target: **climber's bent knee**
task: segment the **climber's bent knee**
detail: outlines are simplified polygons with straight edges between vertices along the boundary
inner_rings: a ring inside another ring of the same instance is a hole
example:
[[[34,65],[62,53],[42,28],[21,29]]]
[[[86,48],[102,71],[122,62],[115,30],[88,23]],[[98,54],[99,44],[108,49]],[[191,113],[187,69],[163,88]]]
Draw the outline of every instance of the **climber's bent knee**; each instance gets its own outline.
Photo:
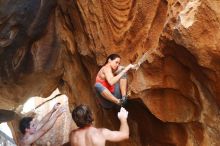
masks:
[[[95,83],[95,85],[94,85],[97,92],[101,94],[106,88],[100,83]]]
[[[127,73],[124,73],[122,77],[119,79],[127,79],[128,77]]]
[[[102,94],[105,90],[109,90],[100,83],[95,83],[95,85],[94,86],[96,91],[97,91],[96,95],[98,103],[105,109],[111,109],[115,107],[116,105],[110,101],[106,99],[102,96]]]

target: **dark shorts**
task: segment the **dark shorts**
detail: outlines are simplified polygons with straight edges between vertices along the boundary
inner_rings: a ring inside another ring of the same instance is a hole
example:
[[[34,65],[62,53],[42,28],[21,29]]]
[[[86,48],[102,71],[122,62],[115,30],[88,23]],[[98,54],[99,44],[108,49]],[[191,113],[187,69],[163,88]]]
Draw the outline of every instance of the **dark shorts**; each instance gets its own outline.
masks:
[[[111,108],[115,108],[113,107],[118,106],[116,104],[108,100],[103,97],[102,97],[101,93],[106,89],[107,90],[109,90],[100,83],[95,83],[96,95],[98,102],[103,108],[108,108],[106,109]],[[121,96],[120,87],[119,83],[116,83],[114,86],[114,92],[112,93],[116,98],[120,99],[122,98]]]
[[[108,100],[103,97],[102,97],[101,93],[106,89],[108,90],[107,88],[100,83],[95,83],[94,87],[95,87],[96,92],[96,96],[99,104],[101,104],[102,107],[108,109],[113,108],[118,106],[118,105]],[[120,89],[120,84],[118,81],[115,85],[114,83],[114,92],[112,93],[116,98],[121,99],[122,97]],[[125,74],[120,78],[123,79],[127,79],[127,74]]]

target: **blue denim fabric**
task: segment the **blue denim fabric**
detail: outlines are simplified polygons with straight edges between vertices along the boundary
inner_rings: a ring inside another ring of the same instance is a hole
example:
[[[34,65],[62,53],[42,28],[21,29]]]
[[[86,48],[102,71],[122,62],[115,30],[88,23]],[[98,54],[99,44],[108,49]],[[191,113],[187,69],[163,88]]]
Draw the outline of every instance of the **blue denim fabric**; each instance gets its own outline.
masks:
[[[96,92],[99,103],[101,104],[103,108],[105,108],[110,109],[108,108],[113,108],[118,105],[116,105],[116,104],[108,100],[103,97],[102,97],[101,93],[106,89],[107,90],[109,90],[100,83],[95,83],[95,88],[97,92]],[[112,93],[116,98],[120,99],[122,98],[120,90],[120,84],[117,82],[114,86],[114,93]]]

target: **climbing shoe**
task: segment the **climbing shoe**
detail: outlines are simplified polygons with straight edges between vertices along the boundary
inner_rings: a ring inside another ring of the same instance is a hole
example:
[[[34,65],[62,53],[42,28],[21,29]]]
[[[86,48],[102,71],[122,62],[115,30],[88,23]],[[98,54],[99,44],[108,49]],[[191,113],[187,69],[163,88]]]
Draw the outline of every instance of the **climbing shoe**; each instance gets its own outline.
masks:
[[[127,96],[122,96],[122,98],[120,100],[120,104],[121,106],[125,106],[127,103],[127,99],[128,101]]]

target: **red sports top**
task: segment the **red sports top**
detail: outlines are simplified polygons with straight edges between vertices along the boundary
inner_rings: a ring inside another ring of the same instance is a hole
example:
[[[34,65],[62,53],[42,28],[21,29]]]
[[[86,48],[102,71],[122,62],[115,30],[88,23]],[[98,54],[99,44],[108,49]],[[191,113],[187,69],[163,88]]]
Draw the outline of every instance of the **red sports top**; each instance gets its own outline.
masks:
[[[105,87],[112,93],[114,92],[114,85],[110,85],[107,80],[96,79],[96,83],[100,83]]]

